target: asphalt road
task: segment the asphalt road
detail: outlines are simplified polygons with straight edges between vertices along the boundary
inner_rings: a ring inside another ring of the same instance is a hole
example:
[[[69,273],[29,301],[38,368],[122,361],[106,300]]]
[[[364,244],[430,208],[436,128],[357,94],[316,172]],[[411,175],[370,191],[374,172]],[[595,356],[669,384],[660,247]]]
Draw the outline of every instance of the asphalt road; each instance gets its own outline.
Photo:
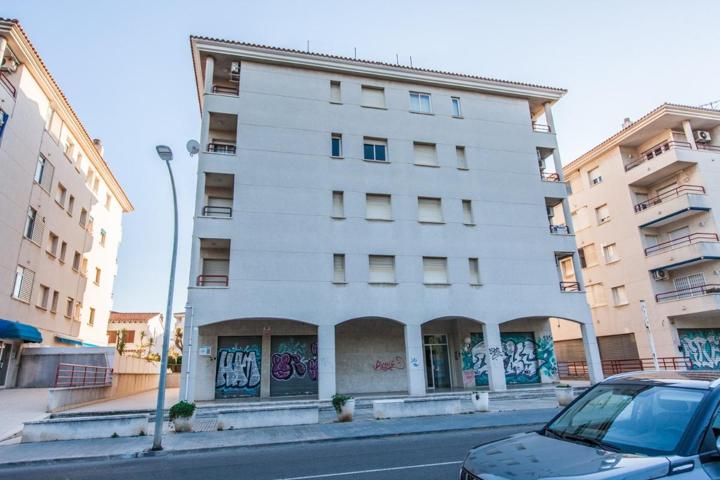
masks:
[[[500,428],[334,442],[226,449],[215,452],[172,454],[134,459],[61,464],[48,466],[15,468],[0,471],[0,479],[44,480],[67,479],[122,479],[175,480],[192,479],[211,480],[215,479],[262,480],[313,480],[317,479],[338,480],[395,480],[402,479],[423,480],[456,479],[459,467],[468,449],[475,445],[531,429],[524,427]]]

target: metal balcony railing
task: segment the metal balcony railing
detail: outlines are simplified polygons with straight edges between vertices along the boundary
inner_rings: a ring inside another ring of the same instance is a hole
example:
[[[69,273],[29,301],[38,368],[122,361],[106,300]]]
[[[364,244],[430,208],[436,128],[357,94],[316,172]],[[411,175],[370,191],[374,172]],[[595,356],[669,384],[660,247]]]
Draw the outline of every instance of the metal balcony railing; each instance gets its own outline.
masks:
[[[534,121],[532,123],[532,127],[533,131],[537,132],[546,133],[552,133],[551,127],[548,125],[538,123]]]
[[[581,291],[580,284],[577,282],[572,282],[562,281],[564,282],[559,282],[559,284],[561,292],[579,292]]]
[[[648,199],[635,205],[633,210],[637,213],[655,205],[659,204],[666,200],[672,199],[686,194],[694,194],[701,195],[706,193],[704,186],[694,185],[690,185],[688,184],[672,189],[654,197]]]
[[[625,165],[625,171],[628,171],[649,160],[651,160],[674,148],[681,148],[690,149],[692,145],[688,142],[678,141],[665,141],[654,146],[644,151],[640,154],[638,159],[630,162]]]
[[[541,171],[541,177],[543,181],[554,182],[558,182],[560,181],[560,177],[558,173]]]
[[[212,90],[213,93],[226,94],[234,95],[238,95],[238,89],[235,87],[231,87],[220,85],[213,85]]]
[[[222,206],[208,206],[203,206],[203,210],[202,212],[203,216],[224,216],[230,218],[232,217],[232,207]]]
[[[10,81],[6,75],[2,72],[0,72],[0,83],[4,85],[14,98],[15,97],[16,97],[17,92],[15,87]]]
[[[705,284],[699,286],[684,288],[657,294],[655,297],[657,302],[669,301],[713,294],[720,294],[720,284]]]
[[[57,365],[54,387],[76,387],[89,386],[110,385],[112,382],[112,377],[113,369],[109,367],[103,367],[63,363]]]
[[[196,283],[197,286],[228,286],[229,283],[227,275],[198,275]]]
[[[236,152],[236,145],[228,144],[213,143],[208,143],[207,151],[212,153],[235,154]]]
[[[607,376],[630,372],[648,370],[654,370],[655,368],[652,358],[642,358],[638,359],[603,360],[601,364],[604,376]],[[588,378],[588,369],[586,361],[572,361],[568,362],[558,361],[558,373],[561,378]],[[690,359],[683,357],[658,357],[658,365],[661,370],[685,370],[693,367]]]
[[[568,235],[570,234],[570,230],[568,225],[561,224],[563,225],[550,225],[549,227],[551,235],[552,234],[563,234]]]
[[[716,233],[694,233],[689,235],[681,237],[654,245],[645,249],[645,254],[646,256],[674,249],[678,247],[695,243],[706,242],[712,243],[720,241],[720,239]]]

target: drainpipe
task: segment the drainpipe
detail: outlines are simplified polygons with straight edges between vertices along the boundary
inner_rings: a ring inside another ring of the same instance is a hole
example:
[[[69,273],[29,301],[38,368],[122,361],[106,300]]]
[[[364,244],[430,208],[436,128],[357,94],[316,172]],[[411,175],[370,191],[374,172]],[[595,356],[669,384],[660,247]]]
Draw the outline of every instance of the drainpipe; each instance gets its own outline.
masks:
[[[185,380],[183,396],[183,400],[188,401],[189,395],[190,379],[194,333],[193,322],[193,307],[190,305],[186,305],[185,310],[184,341],[188,341],[185,348],[186,352],[183,353],[183,363],[185,367]],[[189,336],[186,334],[189,332]]]

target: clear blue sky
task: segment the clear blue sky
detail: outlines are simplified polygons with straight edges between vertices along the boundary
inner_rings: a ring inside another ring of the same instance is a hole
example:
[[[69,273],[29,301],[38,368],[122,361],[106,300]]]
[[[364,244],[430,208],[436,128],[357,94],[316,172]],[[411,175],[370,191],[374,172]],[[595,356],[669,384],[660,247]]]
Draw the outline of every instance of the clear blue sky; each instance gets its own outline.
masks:
[[[115,284],[115,309],[164,311],[170,258],[171,230],[170,190],[164,165],[155,158],[154,144],[165,143],[175,148],[175,169],[180,197],[181,231],[175,310],[184,307],[188,277],[196,164],[183,153],[186,140],[199,137],[199,111],[194,87],[188,35],[195,34],[302,49],[310,39],[311,50],[351,56],[356,46],[359,57],[394,62],[396,52],[405,63],[411,54],[415,66],[419,66],[568,88],[569,93],[555,108],[561,154],[566,163],[615,132],[625,117],[636,118],[665,101],[695,105],[720,99],[720,63],[716,58],[720,5],[718,1],[613,0],[515,1],[333,1],[110,1],[3,0],[0,17],[18,18],[90,133],[104,141],[107,160],[137,209],[125,216],[118,275]]]

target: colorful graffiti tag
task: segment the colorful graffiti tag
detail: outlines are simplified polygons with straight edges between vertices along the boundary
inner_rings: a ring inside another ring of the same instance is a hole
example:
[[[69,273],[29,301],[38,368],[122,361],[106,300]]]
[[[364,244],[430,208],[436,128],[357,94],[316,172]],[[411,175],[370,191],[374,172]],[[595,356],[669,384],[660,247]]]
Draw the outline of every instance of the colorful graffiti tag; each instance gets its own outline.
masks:
[[[273,336],[271,342],[271,395],[304,395],[317,393],[318,366],[317,353],[317,336]]]
[[[216,398],[225,398],[251,396],[259,396],[261,377],[261,352],[260,339],[252,337],[220,337],[219,342],[215,387]]]
[[[684,356],[690,360],[692,369],[720,369],[720,329],[696,329],[692,330],[680,329],[678,333]]]

